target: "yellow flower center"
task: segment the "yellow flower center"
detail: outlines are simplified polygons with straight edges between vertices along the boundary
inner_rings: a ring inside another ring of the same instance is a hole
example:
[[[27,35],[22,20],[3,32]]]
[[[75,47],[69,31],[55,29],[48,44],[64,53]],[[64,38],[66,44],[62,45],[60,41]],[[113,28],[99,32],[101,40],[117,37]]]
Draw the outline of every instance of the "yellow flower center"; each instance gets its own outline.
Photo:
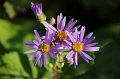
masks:
[[[49,49],[50,49],[50,45],[49,45],[44,42],[41,43],[43,44],[41,44],[39,49],[40,49],[42,53],[48,53]]]
[[[56,37],[59,41],[63,41],[67,38],[67,34],[63,31],[60,30],[56,32]]]
[[[79,42],[76,42],[72,45],[72,49],[76,52],[81,52],[83,49],[83,44]]]

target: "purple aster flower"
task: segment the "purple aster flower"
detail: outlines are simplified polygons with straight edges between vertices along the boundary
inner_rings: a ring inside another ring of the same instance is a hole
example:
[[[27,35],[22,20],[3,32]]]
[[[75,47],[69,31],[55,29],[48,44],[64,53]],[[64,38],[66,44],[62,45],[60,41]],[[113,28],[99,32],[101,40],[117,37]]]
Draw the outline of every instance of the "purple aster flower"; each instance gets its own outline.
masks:
[[[36,15],[38,16],[42,14],[42,3],[37,5],[35,5],[32,1],[31,4],[31,8]]]
[[[37,5],[31,2],[31,9],[32,9],[34,13],[37,17],[41,23],[45,20],[46,20],[46,17],[42,11],[42,3]]]
[[[80,33],[81,34],[78,34],[78,30],[79,29],[75,28],[75,36],[72,36],[67,30],[66,32],[69,37],[71,41],[71,42],[66,40],[66,43],[71,47],[70,51],[66,56],[66,58],[69,60],[72,56],[73,58],[74,68],[75,66],[75,69],[78,64],[78,60],[77,62],[78,56],[79,53],[81,57],[88,63],[89,63],[88,59],[91,60],[93,60],[93,58],[92,58],[84,52],[92,52],[99,51],[99,47],[94,46],[98,44],[97,42],[93,43],[91,43],[95,38],[96,37],[91,37],[93,33],[91,32],[92,33],[88,34],[84,39],[85,27],[82,27]]]
[[[36,49],[32,50],[30,50],[23,53],[26,54],[36,52],[28,59],[31,60],[34,58],[36,58],[34,62],[34,65],[35,67],[39,59],[40,61],[40,66],[41,68],[43,63],[45,67],[46,65],[46,54],[47,54],[51,57],[55,59],[57,59],[57,58],[54,54],[53,52],[61,52],[62,50],[59,45],[53,46],[51,47],[50,45],[53,40],[53,37],[55,33],[52,33],[50,36],[48,29],[46,32],[45,38],[46,39],[42,40],[37,31],[38,30],[34,30],[34,32],[38,41],[34,40],[32,41],[34,42],[26,42],[25,45]]]
[[[57,39],[57,43],[64,44],[65,43],[64,40],[66,40],[68,36],[67,37],[66,30],[69,32],[72,32],[76,29],[72,27],[77,23],[77,20],[74,21],[74,19],[71,19],[68,23],[67,25],[66,22],[66,17],[63,17],[62,13],[59,13],[61,14],[57,16],[57,29],[46,21],[43,22],[43,23],[47,28],[48,29],[49,29],[51,33],[54,32],[55,32],[55,37],[54,37],[56,41]],[[79,28],[81,26],[79,25],[75,27]]]

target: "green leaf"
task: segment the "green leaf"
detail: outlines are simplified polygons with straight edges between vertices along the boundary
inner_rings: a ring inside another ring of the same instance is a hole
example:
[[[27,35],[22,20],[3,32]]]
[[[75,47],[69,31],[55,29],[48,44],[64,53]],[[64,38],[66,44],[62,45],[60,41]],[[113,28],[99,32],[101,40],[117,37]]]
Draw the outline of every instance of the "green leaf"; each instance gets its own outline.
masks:
[[[78,66],[76,68],[74,68],[74,65],[67,65],[66,63],[65,66],[62,68],[62,74],[61,74],[59,79],[69,79],[73,77],[75,77],[84,74],[90,69],[91,65],[93,65],[94,64],[94,61],[90,61],[90,63],[88,64],[81,58],[80,55],[78,55]],[[94,56],[94,53],[90,53],[90,56],[92,56],[94,58],[95,56]],[[94,57],[93,56],[94,56]]]
[[[22,66],[23,65],[19,62],[21,62],[20,59],[19,54],[16,52],[10,52],[12,53],[7,53],[3,56],[2,57],[2,66],[0,66],[0,71],[3,71],[1,72],[0,73],[1,74],[6,74],[6,76],[14,75],[15,76],[19,76],[23,77],[21,76],[27,77],[31,76],[26,72]]]
[[[14,7],[10,2],[6,1],[4,4],[4,5],[6,12],[8,15],[10,19],[14,18],[16,14],[16,10],[15,12]]]
[[[11,2],[15,7],[17,10],[24,12],[26,11],[26,8],[30,7],[30,2],[33,0],[11,0]]]
[[[113,40],[111,39],[102,39],[100,40],[95,40],[98,42],[98,46],[101,48],[102,48],[108,44]]]
[[[14,50],[12,51],[16,50],[20,52],[18,53],[22,53],[27,50],[31,48],[26,46],[25,47],[25,42],[28,41],[32,42],[33,39],[35,39],[35,36],[32,34],[28,32],[24,31],[24,26],[22,29],[22,26],[12,23],[12,22],[0,19],[0,25],[1,23],[0,32],[0,41],[4,48],[8,50]]]
[[[25,46],[25,42],[28,41],[32,41],[33,37],[34,38],[33,34],[28,33],[27,35],[24,31],[24,29],[23,31],[20,25],[17,25],[5,20],[0,20],[0,24],[2,25],[0,28],[0,39],[3,46],[2,47],[3,49],[4,47],[6,52],[6,49],[9,50],[15,50],[19,51],[18,55],[19,55],[20,61],[20,62],[16,60],[18,62],[21,64],[22,64],[22,66],[25,72],[26,71],[30,76],[37,77],[37,75],[38,73],[36,68],[32,66],[34,65],[33,64],[32,60],[29,64],[28,58],[25,54],[24,56],[23,53],[24,52],[31,48],[27,48],[29,47]],[[14,54],[13,57],[10,57],[14,59],[15,57],[17,57],[16,55],[14,58]],[[22,54],[20,54],[21,52]],[[4,51],[3,52],[4,54]],[[9,59],[9,56],[8,57]]]
[[[81,63],[83,62],[78,62],[79,64],[75,69],[73,65],[70,66],[66,65],[65,65],[62,70],[63,71],[62,74],[61,74],[59,79],[67,79],[65,78],[69,79],[73,77],[75,77],[86,73],[86,71],[88,71],[90,67],[90,65],[89,65],[85,62]]]
[[[109,26],[101,28],[95,31],[94,34],[97,38],[98,39],[114,39],[118,36],[120,35],[120,24],[119,23],[117,24],[109,25]]]
[[[18,31],[22,28],[18,25],[16,25],[8,21],[0,19],[0,25],[1,23],[0,32],[0,40],[2,44],[3,44],[6,49],[10,48],[14,45],[11,46],[9,40],[18,34]],[[17,48],[17,43],[16,46]]]
[[[6,77],[7,75],[10,79],[12,75],[14,77],[27,78],[33,78],[31,79],[37,78],[38,74],[38,71],[36,67],[33,67],[33,61],[30,61],[30,64],[27,57],[26,59],[25,56],[26,55],[20,54],[17,52],[11,52],[9,53],[5,53],[4,57],[3,55],[2,57],[0,63],[1,61],[0,66],[0,72],[1,70],[0,74],[0,78],[2,76]],[[26,64],[26,68],[25,66]]]

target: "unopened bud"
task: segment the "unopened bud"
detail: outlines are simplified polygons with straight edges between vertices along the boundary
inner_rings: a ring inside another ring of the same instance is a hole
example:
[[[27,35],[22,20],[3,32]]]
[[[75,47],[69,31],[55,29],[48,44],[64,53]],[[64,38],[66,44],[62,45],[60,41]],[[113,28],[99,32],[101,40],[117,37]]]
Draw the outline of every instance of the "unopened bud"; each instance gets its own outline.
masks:
[[[35,15],[36,15],[40,22],[41,24],[45,19],[46,21],[46,17],[42,11],[42,3],[41,3],[37,5],[32,2],[31,3],[31,8],[33,11]]]
[[[64,62],[62,62],[61,65],[62,68],[64,66]]]
[[[52,69],[53,68],[53,64],[51,63],[50,63],[47,65],[49,66],[47,67]]]
[[[51,25],[54,25],[56,22],[55,18],[52,17],[49,22]]]
[[[41,23],[46,20],[46,15],[45,17],[44,13],[42,13],[38,16],[37,16],[40,22]]]
[[[70,65],[74,64],[73,63],[73,58],[68,59],[70,60],[67,59],[67,63]]]

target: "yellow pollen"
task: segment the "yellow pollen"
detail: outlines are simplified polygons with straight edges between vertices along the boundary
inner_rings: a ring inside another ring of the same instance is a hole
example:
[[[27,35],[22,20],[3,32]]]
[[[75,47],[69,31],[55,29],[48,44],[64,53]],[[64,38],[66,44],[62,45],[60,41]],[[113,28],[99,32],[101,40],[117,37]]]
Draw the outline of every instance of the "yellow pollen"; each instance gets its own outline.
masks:
[[[60,41],[64,41],[66,39],[67,35],[64,31],[59,30],[59,31],[56,32],[56,38]]]
[[[79,52],[83,50],[83,44],[79,42],[75,42],[72,46],[72,48],[75,52]]]
[[[39,49],[40,49],[42,53],[48,53],[49,49],[50,49],[50,45],[49,45],[44,42],[41,43],[43,44],[41,44]]]

